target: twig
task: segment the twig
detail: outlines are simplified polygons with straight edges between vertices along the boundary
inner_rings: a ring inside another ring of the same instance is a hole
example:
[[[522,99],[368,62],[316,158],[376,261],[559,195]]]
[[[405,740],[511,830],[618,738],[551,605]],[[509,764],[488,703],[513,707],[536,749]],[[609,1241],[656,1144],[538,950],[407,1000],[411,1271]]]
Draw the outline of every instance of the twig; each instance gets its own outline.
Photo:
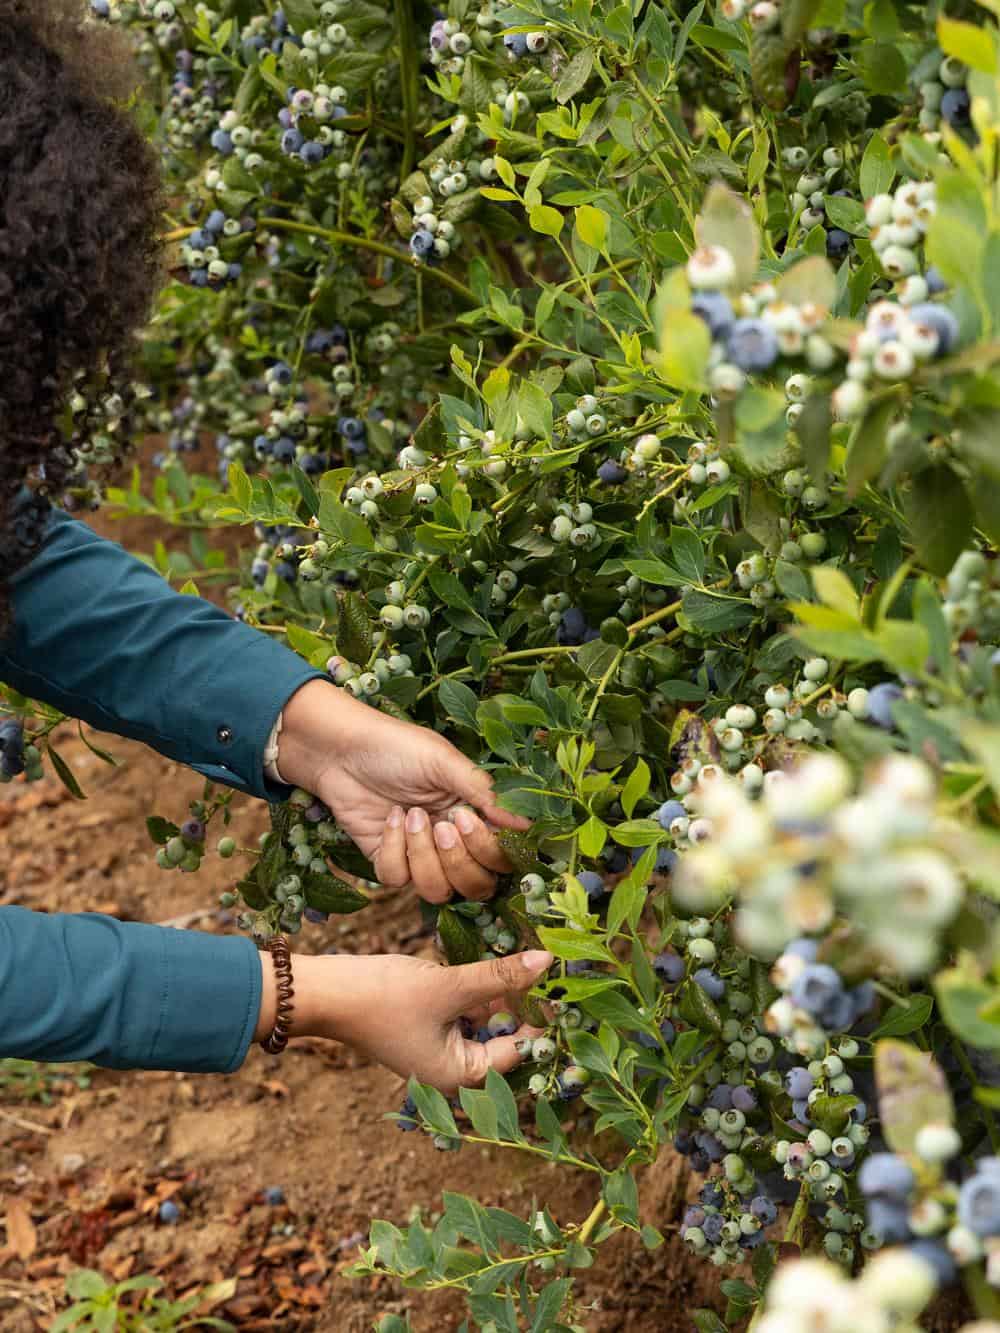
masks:
[[[54,1128],[42,1125],[18,1116],[10,1112],[0,1109],[0,1119],[8,1122],[20,1128],[43,1134],[51,1134],[56,1132]]]

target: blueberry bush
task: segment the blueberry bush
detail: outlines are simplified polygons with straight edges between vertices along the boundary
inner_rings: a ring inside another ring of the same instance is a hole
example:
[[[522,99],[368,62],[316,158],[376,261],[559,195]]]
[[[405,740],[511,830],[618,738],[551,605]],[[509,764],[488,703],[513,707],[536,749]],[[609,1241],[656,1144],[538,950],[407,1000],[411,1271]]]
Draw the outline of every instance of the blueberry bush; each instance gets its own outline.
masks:
[[[108,491],[114,507],[190,529],[190,554],[149,558],[185,588],[223,580],[237,615],[294,648],[369,705],[441,730],[493,773],[506,805],[533,820],[531,834],[505,838],[515,871],[488,906],[457,901],[432,911],[443,956],[460,963],[541,943],[559,960],[529,1002],[545,1032],[518,1073],[449,1100],[414,1083],[396,1121],[444,1150],[495,1143],[595,1176],[600,1198],[588,1218],[522,1217],[449,1193],[434,1227],[376,1222],[355,1271],[468,1294],[468,1329],[582,1329],[572,1275],[623,1228],[653,1250],[671,1230],[720,1273],[720,1309],[693,1312],[700,1333],[751,1323],[758,1333],[914,1329],[937,1290],[963,1281],[981,1333],[1000,1331],[1000,1000],[995,902],[1000,895],[1000,285],[1000,5],[994,0],[697,0],[451,0],[441,9],[404,0],[92,0],[95,17],[132,30],[147,84],[139,108],[163,153],[170,271],[127,418],[165,437],[154,481]],[[258,938],[368,906],[373,869],[314,798],[297,791],[258,849],[216,842],[245,866],[226,903]],[[4,777],[38,775],[55,718],[10,695],[0,738]],[[227,798],[206,790],[182,827],[150,819],[162,866],[196,871]],[[703,1182],[682,1218],[649,1216],[640,1198],[643,1167],[674,1151]],[[111,394],[96,433],[65,504],[98,503],[98,467],[126,414]],[[247,534],[237,565],[209,545],[205,530],[225,524]],[[511,1020],[500,1014],[477,1036],[487,1042]]]

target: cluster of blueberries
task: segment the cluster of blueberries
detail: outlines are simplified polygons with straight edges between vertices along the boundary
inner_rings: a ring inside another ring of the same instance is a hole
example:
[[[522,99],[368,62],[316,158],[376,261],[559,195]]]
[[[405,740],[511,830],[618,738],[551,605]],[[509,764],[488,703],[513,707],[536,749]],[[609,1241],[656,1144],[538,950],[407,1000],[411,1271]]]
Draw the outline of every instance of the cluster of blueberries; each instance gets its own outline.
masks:
[[[955,1190],[953,1186],[922,1192],[911,1164],[895,1153],[885,1151],[869,1155],[858,1174],[859,1189],[864,1198],[870,1227],[887,1243],[904,1245],[928,1264],[942,1287],[956,1281],[959,1268],[981,1260],[990,1240],[1000,1235],[1000,1159],[991,1156],[976,1161],[973,1171]],[[951,1126],[925,1125],[914,1140],[916,1155],[934,1167],[958,1155],[962,1139]]]
[[[0,781],[7,781],[25,772],[25,762],[24,727],[19,719],[7,718],[0,721]]]
[[[187,266],[189,280],[194,287],[219,290],[240,278],[243,271],[242,263],[223,259],[220,248],[221,242],[254,230],[255,224],[251,218],[228,218],[223,210],[214,208],[202,225],[184,242],[182,255]]]

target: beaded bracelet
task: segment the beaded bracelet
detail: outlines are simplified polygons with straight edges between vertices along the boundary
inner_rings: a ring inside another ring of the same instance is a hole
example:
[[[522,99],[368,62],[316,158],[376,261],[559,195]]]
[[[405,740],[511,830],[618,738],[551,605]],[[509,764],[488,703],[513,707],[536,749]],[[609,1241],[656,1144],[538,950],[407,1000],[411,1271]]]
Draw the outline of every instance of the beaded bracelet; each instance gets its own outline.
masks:
[[[260,1043],[264,1050],[273,1055],[280,1055],[286,1048],[292,1021],[294,994],[290,951],[287,940],[283,935],[276,935],[264,945],[272,954],[277,985],[277,1001],[275,1022],[271,1034]]]

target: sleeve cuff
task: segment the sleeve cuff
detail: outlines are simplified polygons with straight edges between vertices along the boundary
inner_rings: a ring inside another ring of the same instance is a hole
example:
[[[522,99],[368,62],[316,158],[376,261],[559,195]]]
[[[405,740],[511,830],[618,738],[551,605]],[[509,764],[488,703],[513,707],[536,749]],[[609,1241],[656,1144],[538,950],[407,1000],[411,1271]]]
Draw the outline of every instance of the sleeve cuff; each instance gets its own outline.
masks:
[[[232,1073],[243,1064],[256,1030],[262,995],[262,969],[257,948],[247,937],[213,935],[164,927],[147,927],[157,934],[158,973],[156,985],[151,977],[141,982],[142,993],[136,1006],[138,1027],[133,1045],[136,1067],[199,1073]]]

